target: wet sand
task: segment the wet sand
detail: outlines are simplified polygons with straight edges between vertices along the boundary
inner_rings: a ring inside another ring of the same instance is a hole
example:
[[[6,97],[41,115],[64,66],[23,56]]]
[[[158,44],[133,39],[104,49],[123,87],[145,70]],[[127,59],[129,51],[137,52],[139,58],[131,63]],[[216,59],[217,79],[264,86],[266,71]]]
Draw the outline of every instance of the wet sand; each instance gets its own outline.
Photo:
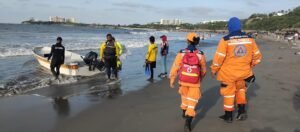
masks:
[[[264,56],[263,61],[255,70],[257,81],[248,91],[249,106],[248,111],[249,119],[243,122],[239,122],[235,121],[231,124],[225,123],[217,118],[219,115],[223,114],[222,105],[222,99],[219,94],[219,83],[211,78],[209,75],[204,79],[202,90],[203,96],[197,108],[198,115],[193,124],[195,132],[201,131],[210,132],[224,131],[239,132],[295,132],[300,130],[300,70],[300,56],[294,54],[298,49],[292,49],[285,44],[266,40],[258,40],[258,43]],[[177,89],[170,89],[168,85],[168,80],[166,79],[159,82],[151,84],[146,87],[142,90],[136,91],[123,96],[117,96],[116,98],[108,99],[100,103],[94,105],[74,116],[56,123],[55,127],[50,131],[55,132],[121,132],[182,132],[184,121],[181,117],[181,112],[179,108],[180,98],[177,93]]]
[[[170,89],[168,85],[168,79],[162,80],[157,80],[143,89],[134,92],[124,93],[118,84],[109,86],[99,85],[98,81],[89,80],[80,82],[75,84],[69,84],[40,89],[22,95],[0,98],[0,132],[67,132],[118,132],[182,132],[184,121],[181,117],[181,110],[179,109],[180,99],[176,89]],[[256,84],[248,90],[249,106],[248,110],[249,118],[247,121],[228,124],[218,119],[219,115],[223,114],[222,105],[222,99],[219,94],[219,83],[213,79],[208,75],[205,79],[203,84],[202,91],[203,96],[197,108],[198,115],[193,124],[195,132],[201,131],[210,132],[222,131],[241,132],[300,132],[300,71],[300,55],[293,54],[300,49],[293,49],[285,43],[266,40],[258,40],[262,52],[264,56],[263,62],[255,68],[257,79]],[[133,86],[138,83],[144,83],[138,81],[134,84],[126,84]]]

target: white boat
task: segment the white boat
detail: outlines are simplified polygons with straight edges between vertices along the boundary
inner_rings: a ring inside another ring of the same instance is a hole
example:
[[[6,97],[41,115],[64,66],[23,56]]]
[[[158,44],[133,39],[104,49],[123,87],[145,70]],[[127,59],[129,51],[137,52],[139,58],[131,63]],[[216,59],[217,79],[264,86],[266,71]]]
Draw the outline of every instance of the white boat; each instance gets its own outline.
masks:
[[[64,64],[60,67],[60,73],[64,75],[73,76],[92,76],[101,73],[98,69],[93,70],[95,71],[90,71],[88,65],[86,65],[82,58],[82,56],[76,53],[71,52],[69,51],[65,51],[65,60]],[[50,70],[50,62],[47,57],[44,57],[45,54],[49,54],[51,50],[51,48],[49,47],[37,47],[33,49],[33,52],[35,58],[36,58],[40,65]]]

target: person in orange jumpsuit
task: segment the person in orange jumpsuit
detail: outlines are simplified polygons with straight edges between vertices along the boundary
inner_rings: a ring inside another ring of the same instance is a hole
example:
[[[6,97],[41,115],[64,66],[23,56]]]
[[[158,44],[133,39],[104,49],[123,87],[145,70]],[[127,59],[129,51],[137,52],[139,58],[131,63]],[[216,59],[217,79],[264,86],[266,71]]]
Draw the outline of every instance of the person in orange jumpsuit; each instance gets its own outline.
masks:
[[[255,66],[261,62],[262,56],[260,51],[254,39],[247,35],[241,31],[241,23],[239,19],[234,17],[229,20],[228,25],[229,34],[221,39],[218,46],[215,54],[213,60],[211,67],[212,76],[215,77],[217,76],[217,80],[221,82],[221,86],[220,93],[224,98],[224,108],[225,114],[219,117],[226,122],[231,123],[233,117],[232,117],[235,106],[234,103],[236,98],[236,103],[238,107],[238,111],[237,120],[246,120],[247,116],[245,108],[247,102],[246,97],[246,93],[247,89],[246,86],[246,82],[254,82],[255,78],[252,70]]]
[[[206,72],[206,59],[204,53],[196,48],[196,45],[198,45],[200,40],[199,36],[195,33],[194,32],[187,34],[187,40],[188,46],[187,48],[182,50],[177,54],[170,72],[170,87],[174,89],[174,83],[177,76],[179,76],[179,93],[181,96],[181,106],[180,106],[183,111],[183,117],[186,118],[185,127],[184,126],[185,131],[191,131],[191,124],[192,120],[196,115],[196,113],[195,108],[198,102],[201,97],[201,89],[200,91],[202,77],[203,78],[205,76]]]

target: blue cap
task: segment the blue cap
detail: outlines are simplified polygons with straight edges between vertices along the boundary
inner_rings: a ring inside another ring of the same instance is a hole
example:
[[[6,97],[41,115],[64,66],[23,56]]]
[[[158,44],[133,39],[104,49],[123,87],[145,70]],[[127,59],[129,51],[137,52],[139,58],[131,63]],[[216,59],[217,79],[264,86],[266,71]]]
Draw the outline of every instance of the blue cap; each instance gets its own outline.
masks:
[[[228,31],[231,33],[237,31],[241,31],[242,25],[240,20],[236,17],[232,17],[229,21],[228,24]]]

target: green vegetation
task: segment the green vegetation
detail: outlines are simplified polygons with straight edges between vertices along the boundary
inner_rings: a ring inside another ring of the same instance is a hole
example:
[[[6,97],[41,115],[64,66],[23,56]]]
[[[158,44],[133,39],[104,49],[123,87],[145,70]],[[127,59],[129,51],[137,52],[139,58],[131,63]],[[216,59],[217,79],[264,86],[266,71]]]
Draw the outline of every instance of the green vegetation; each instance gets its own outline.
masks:
[[[244,27],[244,29],[251,30],[256,30],[275,31],[284,29],[299,28],[300,28],[300,6],[296,8],[295,9],[286,11],[282,10],[277,12],[273,12],[268,14],[264,14],[256,13],[251,15],[248,19],[242,20]],[[73,23],[60,23],[50,22],[38,21],[34,21],[34,19],[30,19],[32,20],[21,22],[24,24],[45,24],[49,25],[54,24],[62,25],[81,26],[97,27],[104,28],[144,28],[162,30],[213,30],[211,31],[220,30],[226,30],[227,24],[227,22],[219,21],[220,22],[200,23],[194,24],[186,23],[179,25],[161,25],[157,22],[143,25],[139,24],[125,25],[119,25],[99,24],[95,24]]]
[[[281,16],[277,16],[273,14],[275,13],[265,14],[254,14],[249,17],[250,18],[246,20],[244,24],[246,29],[261,30],[273,31],[285,29],[296,28],[300,28],[300,7],[298,7],[293,10],[288,12],[286,11],[281,11],[278,13],[288,13],[286,14]]]
[[[203,23],[194,24],[186,23],[179,25],[162,25],[155,23],[147,24],[143,25],[137,24],[128,25],[127,27],[134,28],[146,28],[162,30],[175,30],[179,29],[184,30],[197,30],[201,29],[208,30],[224,30],[226,28],[227,22],[211,22],[209,23],[201,24]]]

